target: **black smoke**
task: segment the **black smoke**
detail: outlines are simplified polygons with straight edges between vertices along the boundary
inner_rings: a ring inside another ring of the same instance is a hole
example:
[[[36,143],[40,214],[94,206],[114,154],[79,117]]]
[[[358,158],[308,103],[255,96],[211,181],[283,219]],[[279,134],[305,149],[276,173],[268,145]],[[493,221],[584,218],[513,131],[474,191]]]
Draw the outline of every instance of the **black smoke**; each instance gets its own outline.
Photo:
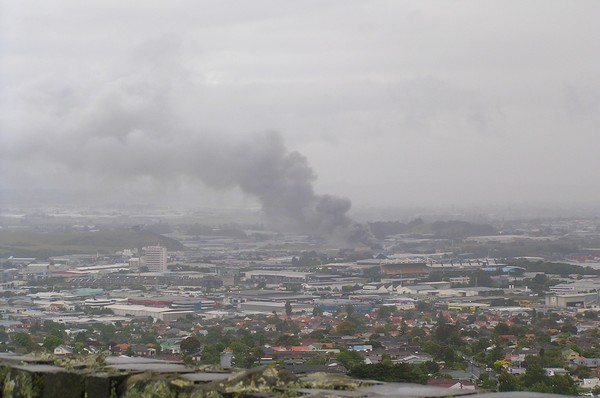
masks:
[[[354,244],[359,243],[373,245],[374,240],[368,229],[352,220],[347,214],[351,207],[351,200],[330,195],[319,195],[315,193],[313,185],[316,176],[305,157],[296,151],[288,151],[278,133],[266,133],[254,137],[252,146],[247,142],[235,145],[234,151],[236,160],[227,165],[230,186],[239,186],[244,192],[259,198],[267,223],[273,228],[340,240]],[[204,181],[209,183],[215,179],[213,174],[200,173]],[[217,158],[215,163],[223,160]]]

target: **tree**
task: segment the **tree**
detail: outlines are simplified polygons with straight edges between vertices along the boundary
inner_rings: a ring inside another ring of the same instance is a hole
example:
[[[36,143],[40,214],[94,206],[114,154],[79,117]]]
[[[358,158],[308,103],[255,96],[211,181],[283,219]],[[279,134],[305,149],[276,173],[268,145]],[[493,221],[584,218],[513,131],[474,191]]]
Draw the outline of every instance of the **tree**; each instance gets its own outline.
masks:
[[[498,323],[496,327],[494,329],[494,334],[497,335],[507,335],[511,334],[511,330],[510,326],[505,323]]]
[[[37,346],[32,340],[30,334],[23,332],[18,332],[13,335],[13,342],[19,347],[25,348],[28,351],[33,351]]]
[[[578,333],[577,327],[571,323],[567,322],[561,327],[561,332],[570,334],[575,335]]]
[[[428,374],[435,374],[439,372],[440,368],[439,364],[433,361],[428,361],[421,364],[420,364],[423,368]]]
[[[548,377],[545,370],[540,364],[536,363],[527,364],[526,368],[526,372],[523,378],[523,382],[526,387],[530,387],[538,383],[546,383]]]
[[[423,343],[422,347],[422,351],[432,355],[439,352],[441,348],[441,346],[435,342],[431,340],[428,340]]]
[[[345,306],[345,311],[349,316],[353,314],[354,314],[355,310],[354,306],[352,304],[348,304],[346,305]]]
[[[287,316],[291,316],[292,314],[292,307],[290,302],[288,301],[286,301],[285,306],[285,312]]]
[[[55,348],[64,343],[63,339],[53,335],[49,335],[44,339],[43,346],[44,348],[50,352],[53,352]]]
[[[586,311],[584,314],[584,318],[593,320],[597,320],[598,319],[598,315],[597,312],[593,311]]]
[[[8,340],[9,336],[6,330],[3,326],[0,326],[0,341],[2,341],[4,342]]]
[[[394,365],[395,364],[381,362],[376,364],[360,364],[353,367],[350,372],[350,376],[363,379],[386,381],[387,382],[408,382],[426,384],[428,376],[415,367],[409,364],[402,363]]]
[[[435,328],[433,336],[436,341],[442,343],[446,343],[451,337],[457,333],[457,329],[456,325],[448,324],[440,324]]]
[[[356,333],[357,329],[356,325],[348,320],[345,320],[341,322],[341,323],[337,325],[336,330],[339,333],[347,335],[353,335]]]
[[[373,349],[375,349],[384,348],[383,344],[380,342],[376,340],[372,339],[374,337],[372,336],[370,340],[367,341],[367,344],[371,345]]]
[[[382,354],[381,363],[385,365],[393,365],[391,355],[389,354]]]
[[[506,372],[502,372],[498,377],[498,391],[502,392],[511,391],[515,391],[519,390],[519,385],[518,380],[515,376],[510,374]]]
[[[88,336],[87,338],[86,332],[78,332],[74,339],[74,342],[86,343],[88,340]]]
[[[202,344],[198,337],[194,336],[190,336],[180,342],[180,347],[183,352],[187,354],[191,355],[199,351],[202,346]]]
[[[383,306],[378,309],[377,314],[378,319],[386,319],[390,317],[394,312],[394,307],[392,306]]]
[[[322,316],[324,311],[323,310],[322,308],[318,306],[314,306],[313,308],[312,315],[315,316]]]
[[[260,358],[260,352],[247,345],[240,339],[234,341],[229,345],[233,352],[235,366],[245,368],[250,368],[256,359]]]
[[[541,287],[542,288],[544,288],[548,280],[548,278],[546,274],[542,273],[537,273],[532,279],[530,284],[537,285]]]
[[[112,325],[99,324],[96,327],[99,333],[99,340],[102,344],[107,345],[108,345],[113,342],[115,338],[116,328]]]
[[[208,344],[203,347],[201,358],[201,363],[206,364],[218,364],[220,360],[220,353],[227,347],[221,343],[215,344]]]
[[[362,364],[364,360],[360,353],[356,351],[352,351],[346,350],[341,352],[337,354],[336,359],[341,362],[343,366],[350,370],[355,366]]]
[[[441,352],[438,354],[441,359],[445,362],[448,367],[454,367],[456,363],[460,361],[460,358],[455,350],[447,346],[443,346],[445,347],[442,347]]]
[[[584,365],[578,365],[578,366],[574,368],[571,372],[571,374],[577,376],[579,379],[588,378],[591,376],[591,369]]]
[[[555,375],[551,377],[549,383],[552,389],[551,390],[552,393],[566,395],[576,395],[577,391],[576,385],[573,379],[566,375]]]

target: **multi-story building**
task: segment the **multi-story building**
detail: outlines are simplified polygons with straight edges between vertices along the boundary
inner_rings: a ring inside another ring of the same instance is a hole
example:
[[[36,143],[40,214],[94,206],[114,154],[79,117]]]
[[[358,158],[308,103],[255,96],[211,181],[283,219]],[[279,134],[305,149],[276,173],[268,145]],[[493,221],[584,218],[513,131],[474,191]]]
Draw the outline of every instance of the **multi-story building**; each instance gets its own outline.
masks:
[[[157,246],[148,246],[143,248],[144,251],[143,260],[144,265],[152,272],[167,272],[167,250],[165,247]]]

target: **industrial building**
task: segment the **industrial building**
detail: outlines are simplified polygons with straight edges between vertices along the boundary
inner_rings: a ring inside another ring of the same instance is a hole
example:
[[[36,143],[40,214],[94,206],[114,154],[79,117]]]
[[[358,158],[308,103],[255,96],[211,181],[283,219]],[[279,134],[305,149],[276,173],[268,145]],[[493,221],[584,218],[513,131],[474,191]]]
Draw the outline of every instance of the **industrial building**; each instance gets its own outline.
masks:
[[[380,263],[381,268],[381,272],[385,275],[425,275],[429,274],[430,270],[425,262],[403,262],[391,260],[385,260]]]
[[[251,312],[272,313],[274,312],[278,314],[285,314],[286,312],[285,308],[286,302],[277,302],[255,301],[248,301],[240,304],[240,308],[242,311]],[[304,311],[308,313],[311,313],[313,309],[313,304],[297,303],[290,303],[293,313],[300,313]]]
[[[287,271],[280,271],[258,270],[253,270],[251,271],[247,271],[244,273],[247,280],[250,280],[254,282],[264,282],[271,285],[284,283],[288,282],[292,282],[303,283],[307,281],[307,278],[310,273],[305,272]]]
[[[598,293],[574,293],[576,294],[571,294],[549,295],[545,297],[545,305],[550,307],[567,308],[571,307],[580,308],[584,308],[588,307],[592,305],[598,304]]]
[[[194,311],[188,310],[174,310],[170,308],[161,308],[138,305],[130,305],[115,304],[104,307],[111,310],[112,310],[115,315],[139,317],[151,317],[155,319],[169,322],[194,314]]]

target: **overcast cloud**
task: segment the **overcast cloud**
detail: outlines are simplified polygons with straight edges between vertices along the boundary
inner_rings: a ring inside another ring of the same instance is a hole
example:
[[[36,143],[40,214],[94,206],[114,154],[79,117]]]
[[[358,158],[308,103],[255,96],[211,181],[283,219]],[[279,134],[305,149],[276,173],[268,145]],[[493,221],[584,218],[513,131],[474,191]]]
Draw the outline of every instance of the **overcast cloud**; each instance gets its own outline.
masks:
[[[600,3],[596,1],[298,1],[0,1],[0,190],[39,188],[89,192],[88,199],[125,200],[141,196],[166,203],[225,204],[251,204],[257,193],[240,185],[253,172],[242,161],[274,148],[281,152],[275,161],[299,160],[308,195],[329,194],[351,198],[355,205],[394,206],[454,203],[597,203],[600,199],[600,23]]]

